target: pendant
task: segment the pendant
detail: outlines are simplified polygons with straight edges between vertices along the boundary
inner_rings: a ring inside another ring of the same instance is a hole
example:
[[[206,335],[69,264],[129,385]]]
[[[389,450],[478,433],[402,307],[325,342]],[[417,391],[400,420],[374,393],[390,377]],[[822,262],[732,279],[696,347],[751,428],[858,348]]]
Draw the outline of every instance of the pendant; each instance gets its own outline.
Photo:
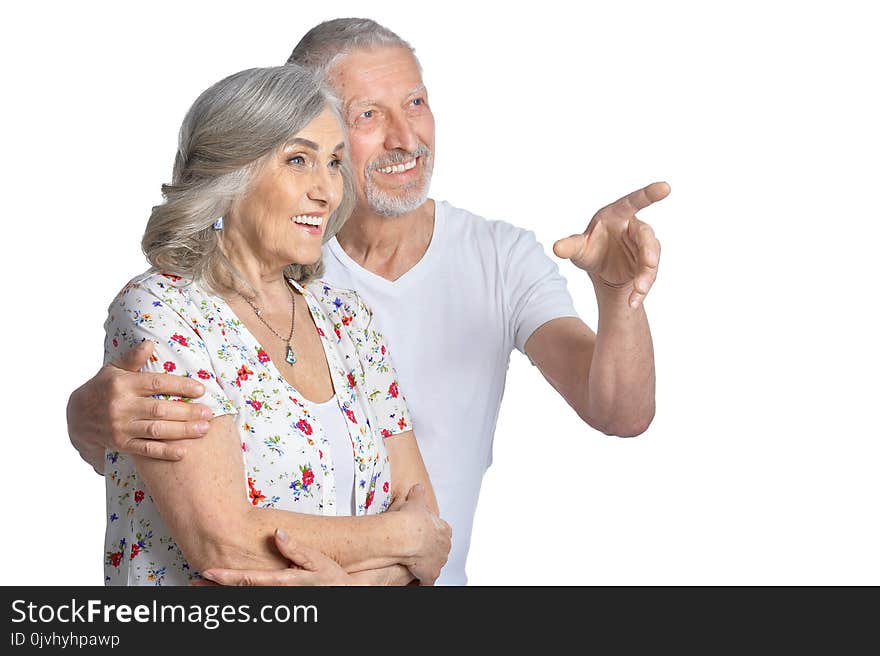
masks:
[[[292,365],[296,363],[296,358],[293,350],[289,343],[288,343],[286,355],[286,362]]]

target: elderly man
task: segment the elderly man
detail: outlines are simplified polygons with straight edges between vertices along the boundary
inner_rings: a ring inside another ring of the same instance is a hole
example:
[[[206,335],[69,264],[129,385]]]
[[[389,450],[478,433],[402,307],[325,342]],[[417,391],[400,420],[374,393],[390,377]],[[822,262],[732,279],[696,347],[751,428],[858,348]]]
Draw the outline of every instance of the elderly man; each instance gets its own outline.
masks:
[[[317,69],[342,100],[350,135],[350,153],[358,184],[357,209],[340,233],[324,246],[325,279],[335,285],[357,290],[372,308],[393,348],[400,378],[412,412],[420,446],[443,516],[453,527],[453,547],[438,584],[464,584],[466,557],[482,478],[491,460],[491,447],[510,354],[514,348],[524,352],[585,422],[606,434],[631,437],[645,431],[654,416],[654,368],[652,342],[643,302],[656,277],[660,248],[651,228],[636,217],[636,212],[670,193],[666,183],[651,184],[597,211],[585,231],[555,242],[554,253],[586,271],[595,291],[600,315],[596,334],[577,317],[564,280],[531,233],[499,221],[489,221],[428,196],[433,165],[434,121],[418,62],[410,45],[370,19],[339,19],[320,24],[306,34],[288,60]],[[69,433],[76,448],[100,472],[105,447],[170,460],[186,456],[179,439],[198,437],[208,429],[201,405],[155,400],[152,395],[167,394],[198,398],[203,390],[195,380],[136,372],[149,354],[139,348],[122,361],[107,366],[72,395],[68,409]]]

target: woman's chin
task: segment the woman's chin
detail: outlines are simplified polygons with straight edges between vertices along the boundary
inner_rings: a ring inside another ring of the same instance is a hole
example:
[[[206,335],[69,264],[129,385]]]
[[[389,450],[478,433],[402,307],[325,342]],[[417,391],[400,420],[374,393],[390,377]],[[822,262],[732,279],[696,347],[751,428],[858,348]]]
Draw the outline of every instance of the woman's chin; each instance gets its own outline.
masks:
[[[301,252],[291,259],[291,265],[310,266],[319,262],[321,258],[321,252],[320,250],[312,256],[311,254],[304,256]]]

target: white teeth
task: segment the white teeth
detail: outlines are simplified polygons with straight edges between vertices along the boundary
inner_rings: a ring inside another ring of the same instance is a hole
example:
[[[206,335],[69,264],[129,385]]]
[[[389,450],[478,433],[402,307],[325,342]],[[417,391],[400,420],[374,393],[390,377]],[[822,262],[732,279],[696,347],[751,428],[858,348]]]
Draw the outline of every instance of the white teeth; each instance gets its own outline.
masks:
[[[322,218],[318,216],[298,215],[291,218],[295,223],[313,226],[320,226],[322,222]]]
[[[379,171],[387,174],[404,172],[405,171],[410,170],[416,166],[416,161],[415,159],[403,164],[394,165],[387,167],[378,169]]]

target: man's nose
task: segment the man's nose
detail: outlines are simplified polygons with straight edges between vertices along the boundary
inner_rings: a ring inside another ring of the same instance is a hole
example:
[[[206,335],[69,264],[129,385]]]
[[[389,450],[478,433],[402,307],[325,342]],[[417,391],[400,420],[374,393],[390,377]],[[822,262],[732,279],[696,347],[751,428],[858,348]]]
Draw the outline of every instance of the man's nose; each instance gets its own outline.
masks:
[[[405,116],[397,115],[393,115],[388,122],[384,145],[386,150],[403,150],[409,152],[415,151],[419,145],[419,140],[412,126]]]

